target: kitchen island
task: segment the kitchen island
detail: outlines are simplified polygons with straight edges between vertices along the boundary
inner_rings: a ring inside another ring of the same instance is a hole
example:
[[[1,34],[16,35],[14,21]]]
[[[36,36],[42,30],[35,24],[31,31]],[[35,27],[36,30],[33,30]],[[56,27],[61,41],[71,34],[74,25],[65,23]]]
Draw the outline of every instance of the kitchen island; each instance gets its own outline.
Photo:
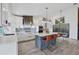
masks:
[[[53,45],[57,44],[56,43],[57,34],[59,33],[52,32],[54,33],[37,33],[35,36],[35,43],[36,47],[40,49],[47,48],[48,48],[50,44]]]

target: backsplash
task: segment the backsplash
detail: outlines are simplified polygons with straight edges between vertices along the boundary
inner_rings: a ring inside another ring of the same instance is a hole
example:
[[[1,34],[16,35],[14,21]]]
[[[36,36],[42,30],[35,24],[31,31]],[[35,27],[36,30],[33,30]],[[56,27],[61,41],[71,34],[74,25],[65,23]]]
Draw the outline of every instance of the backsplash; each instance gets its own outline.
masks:
[[[36,32],[36,28],[33,28],[28,27],[24,28],[16,28],[16,32],[22,32],[29,33],[27,32],[35,33]]]
[[[4,32],[4,30],[2,26],[0,26],[0,36],[2,36]]]

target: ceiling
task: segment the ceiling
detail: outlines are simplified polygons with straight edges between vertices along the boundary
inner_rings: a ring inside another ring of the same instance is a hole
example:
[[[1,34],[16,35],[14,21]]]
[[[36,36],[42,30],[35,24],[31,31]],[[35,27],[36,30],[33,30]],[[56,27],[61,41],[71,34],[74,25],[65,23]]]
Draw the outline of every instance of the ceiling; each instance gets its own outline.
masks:
[[[60,11],[61,10],[65,10],[72,7],[73,5],[73,3],[14,3],[10,6],[12,6],[13,13],[17,14],[18,15],[45,15],[46,10],[45,9],[47,6],[48,8],[48,15],[51,15],[55,13]]]

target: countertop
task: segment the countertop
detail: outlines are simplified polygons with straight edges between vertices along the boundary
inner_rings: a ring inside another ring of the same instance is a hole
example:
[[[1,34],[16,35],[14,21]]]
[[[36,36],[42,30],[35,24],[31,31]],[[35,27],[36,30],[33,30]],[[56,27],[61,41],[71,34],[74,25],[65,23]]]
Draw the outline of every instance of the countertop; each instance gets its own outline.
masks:
[[[9,36],[1,36],[0,39],[0,44],[4,44],[9,43],[18,42],[17,39],[16,35],[11,35]]]
[[[59,34],[57,32],[54,32],[50,33],[37,33],[34,35],[42,36],[46,36],[54,34]]]

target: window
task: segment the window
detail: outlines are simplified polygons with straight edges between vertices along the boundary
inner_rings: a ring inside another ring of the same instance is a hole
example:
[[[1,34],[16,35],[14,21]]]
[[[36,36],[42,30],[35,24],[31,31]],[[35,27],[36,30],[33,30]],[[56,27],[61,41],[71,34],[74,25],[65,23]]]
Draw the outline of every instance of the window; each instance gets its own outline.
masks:
[[[33,24],[33,16],[23,16],[23,25],[26,25]]]

